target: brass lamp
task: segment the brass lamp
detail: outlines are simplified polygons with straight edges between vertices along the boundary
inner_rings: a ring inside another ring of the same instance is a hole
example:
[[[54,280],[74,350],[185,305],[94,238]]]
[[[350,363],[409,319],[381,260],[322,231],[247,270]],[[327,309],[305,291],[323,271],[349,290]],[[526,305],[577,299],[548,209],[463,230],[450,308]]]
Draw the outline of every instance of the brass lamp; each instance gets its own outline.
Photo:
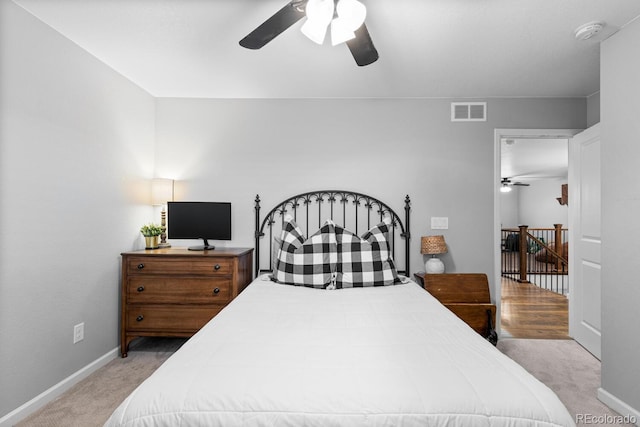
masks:
[[[161,217],[161,226],[162,232],[160,236],[161,240],[158,246],[161,248],[167,248],[171,246],[166,240],[166,210],[165,208],[168,201],[173,201],[174,195],[174,179],[154,178],[151,183],[151,197],[153,206],[162,206]]]
[[[447,251],[447,246],[443,235],[437,235],[433,236],[423,236],[421,239],[421,254],[432,255],[428,257],[425,263],[425,272],[428,274],[435,274],[444,273],[445,269],[443,262],[435,255],[446,253]]]

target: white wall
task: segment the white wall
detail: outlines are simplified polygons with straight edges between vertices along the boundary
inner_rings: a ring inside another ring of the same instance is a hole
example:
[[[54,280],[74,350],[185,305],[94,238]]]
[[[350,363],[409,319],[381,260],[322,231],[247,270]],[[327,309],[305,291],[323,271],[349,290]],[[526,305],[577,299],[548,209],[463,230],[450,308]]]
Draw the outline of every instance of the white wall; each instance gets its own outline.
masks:
[[[147,185],[141,178],[150,178],[153,172],[154,138],[154,99],[10,1],[0,0],[0,409],[0,418],[118,346],[119,252],[141,246],[138,227],[151,219],[152,209],[146,206],[148,200]],[[73,325],[85,322],[85,339],[76,345],[72,343]]]
[[[423,270],[424,265],[419,250],[420,235],[444,234],[450,250],[442,258],[449,272],[484,272],[493,277],[493,260],[494,128],[583,128],[586,123],[586,103],[584,99],[491,99],[488,103],[488,123],[450,123],[450,100],[405,99],[275,100],[245,100],[159,99],[157,112],[158,174],[179,179],[177,198],[183,200],[232,201],[234,214],[233,245],[253,246],[253,200],[260,193],[263,208],[269,208],[289,196],[308,190],[343,188],[359,191],[389,202],[397,212],[402,213],[404,195],[409,194],[412,201],[411,232],[411,271]],[[449,230],[430,231],[429,224],[431,216],[449,216]]]
[[[500,219],[501,223],[501,228],[515,228],[521,225],[519,211],[519,196],[521,188],[517,186],[513,186],[511,192],[500,193],[500,209],[501,215]]]
[[[600,91],[599,91],[587,97],[587,126],[590,127],[600,122],[600,104],[601,102]]]
[[[515,228],[521,225],[527,225],[531,228],[553,228],[553,224],[562,224],[566,229],[568,225],[568,210],[566,205],[560,205],[555,198],[561,196],[561,185],[567,183],[567,179],[549,178],[531,181],[529,187],[513,186],[511,192],[500,194],[502,228]]]
[[[561,196],[561,185],[567,183],[567,178],[560,179],[544,179],[531,181],[529,187],[520,188],[519,194],[519,220],[521,225],[527,225],[531,228],[553,228],[554,224],[562,224],[566,229],[568,225],[568,212],[567,205],[560,205],[556,199]]]
[[[640,182],[638,175],[638,167],[640,163],[640,123],[638,116],[640,103],[640,20],[635,20],[602,44],[601,55],[602,202],[602,389],[616,399],[635,409],[636,416],[640,416],[640,324],[637,313],[640,302],[640,291],[638,271],[640,263]]]

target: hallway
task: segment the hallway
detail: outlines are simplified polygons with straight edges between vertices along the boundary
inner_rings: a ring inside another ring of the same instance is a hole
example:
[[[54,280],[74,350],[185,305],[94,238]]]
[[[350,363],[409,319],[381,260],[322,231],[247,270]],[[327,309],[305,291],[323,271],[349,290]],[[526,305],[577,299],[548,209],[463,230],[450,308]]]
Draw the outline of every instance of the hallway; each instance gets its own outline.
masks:
[[[547,339],[569,339],[568,332],[568,299],[564,296],[538,287],[529,283],[520,283],[514,280],[502,278],[501,323],[502,330],[514,338]]]

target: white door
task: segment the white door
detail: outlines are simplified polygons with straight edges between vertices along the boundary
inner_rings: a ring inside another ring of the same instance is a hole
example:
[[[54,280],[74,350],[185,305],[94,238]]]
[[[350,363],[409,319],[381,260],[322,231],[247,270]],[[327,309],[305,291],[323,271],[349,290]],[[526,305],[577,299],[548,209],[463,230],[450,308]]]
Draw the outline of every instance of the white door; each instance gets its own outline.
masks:
[[[601,218],[600,126],[596,125],[573,137],[570,141],[569,158],[569,175],[568,180],[569,200],[569,335],[600,360],[601,354]]]

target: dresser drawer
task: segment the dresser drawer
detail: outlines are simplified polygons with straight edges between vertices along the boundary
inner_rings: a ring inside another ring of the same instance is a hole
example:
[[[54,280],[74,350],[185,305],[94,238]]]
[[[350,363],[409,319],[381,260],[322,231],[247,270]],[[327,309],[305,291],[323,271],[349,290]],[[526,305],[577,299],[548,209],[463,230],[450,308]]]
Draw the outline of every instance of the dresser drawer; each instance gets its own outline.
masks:
[[[166,332],[196,332],[218,313],[223,307],[199,306],[164,306],[130,305],[127,312],[127,329],[131,331],[154,331],[154,330]]]
[[[227,275],[232,274],[233,268],[233,260],[225,258],[208,258],[194,259],[186,257],[166,257],[162,258],[158,257],[129,257],[127,266],[129,274],[179,274],[202,275]]]
[[[231,277],[167,277],[133,276],[128,280],[127,293],[128,303],[163,303],[186,304],[226,304],[231,300],[232,282]]]

